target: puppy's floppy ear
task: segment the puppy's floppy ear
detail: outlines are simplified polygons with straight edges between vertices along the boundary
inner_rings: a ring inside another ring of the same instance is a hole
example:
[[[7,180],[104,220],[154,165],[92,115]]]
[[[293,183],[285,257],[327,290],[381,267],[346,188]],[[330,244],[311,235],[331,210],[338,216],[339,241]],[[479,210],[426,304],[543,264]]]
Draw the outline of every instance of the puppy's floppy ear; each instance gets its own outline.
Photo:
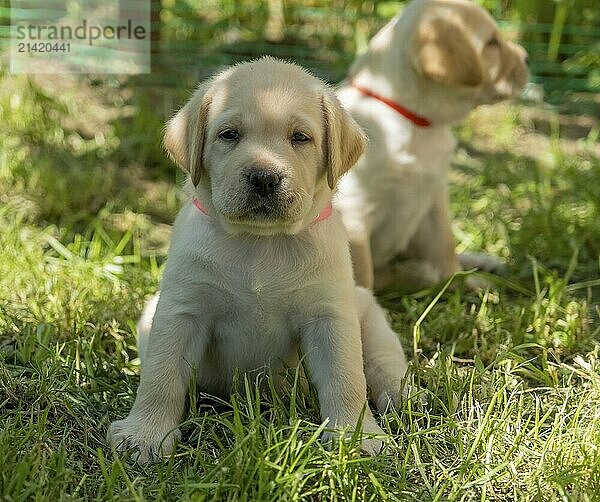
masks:
[[[164,138],[164,145],[172,159],[185,171],[190,175],[194,186],[198,185],[202,172],[202,155],[207,119],[211,98],[210,94],[211,82],[200,84],[190,100],[167,123]]]
[[[465,32],[465,28],[460,21],[447,17],[430,17],[424,19],[420,24],[410,47],[410,53],[413,65],[419,74],[438,82],[453,86],[476,86],[483,82],[483,72],[479,56]]]
[[[333,189],[339,177],[351,168],[358,160],[364,151],[368,139],[360,127],[343,107],[339,101],[331,91],[326,91],[321,98],[321,102],[324,118],[325,129],[324,148],[327,171],[327,179],[329,187]]]

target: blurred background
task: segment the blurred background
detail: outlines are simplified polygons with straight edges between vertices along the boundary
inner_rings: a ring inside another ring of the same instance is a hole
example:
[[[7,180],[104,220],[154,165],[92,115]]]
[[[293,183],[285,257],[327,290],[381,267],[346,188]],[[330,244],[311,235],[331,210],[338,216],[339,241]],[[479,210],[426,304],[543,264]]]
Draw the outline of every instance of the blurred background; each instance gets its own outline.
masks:
[[[364,50],[372,35],[403,8],[404,2],[391,1],[323,0],[270,0],[262,2],[247,0],[150,0],[152,32],[152,70],[150,74],[122,77],[112,75],[54,76],[42,77],[10,76],[7,71],[7,48],[11,13],[9,0],[0,0],[0,41],[4,56],[2,62],[4,126],[32,146],[52,146],[50,156],[75,153],[105,159],[110,156],[117,165],[125,159],[130,167],[143,169],[145,175],[158,176],[164,170],[173,171],[160,148],[161,125],[182,103],[196,83],[226,65],[267,54],[295,61],[331,83],[341,81],[354,57]],[[600,11],[596,0],[478,0],[498,21],[506,36],[522,44],[528,50],[532,76],[524,96],[532,104],[548,103],[561,116],[536,115],[535,123],[549,134],[551,127],[564,126],[569,134],[592,141],[598,138],[600,75]],[[39,4],[50,17],[60,18],[70,3],[62,0],[48,0]],[[39,210],[57,216],[72,212],[60,207],[51,208],[52,200],[45,200]],[[98,195],[87,208],[95,212],[103,203]],[[54,135],[43,128],[47,125],[61,129]],[[59,116],[68,117],[68,124],[58,123]],[[52,163],[47,155],[42,155],[41,163]]]
[[[185,68],[202,72],[204,68],[257,56],[266,53],[285,58],[291,58],[306,66],[317,69],[321,76],[334,82],[342,79],[349,64],[356,54],[364,50],[369,39],[381,26],[402,9],[404,2],[339,0],[323,1],[272,0],[261,2],[241,0],[227,2],[196,0],[153,0],[153,4],[159,65],[174,65],[180,71]],[[595,0],[484,0],[478,2],[491,12],[508,36],[519,41],[529,52],[534,82],[542,84],[549,97],[569,91],[600,91],[600,10]]]

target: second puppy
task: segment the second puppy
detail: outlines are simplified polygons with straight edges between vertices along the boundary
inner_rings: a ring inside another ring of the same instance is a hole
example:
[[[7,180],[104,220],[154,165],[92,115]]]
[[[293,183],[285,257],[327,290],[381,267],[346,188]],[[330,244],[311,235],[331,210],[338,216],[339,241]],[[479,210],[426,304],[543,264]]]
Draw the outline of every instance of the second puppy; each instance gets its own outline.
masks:
[[[201,391],[228,398],[235,371],[248,372],[270,368],[275,375],[285,365],[298,365],[298,350],[303,352],[309,377],[318,391],[321,415],[333,429],[356,428],[363,413],[362,432],[383,434],[367,405],[367,386],[381,410],[397,395],[407,365],[399,342],[369,291],[354,286],[347,237],[341,219],[331,207],[332,191],[339,177],[355,163],[365,147],[364,134],[326,85],[296,66],[267,58],[233,67],[201,85],[192,98],[168,124],[164,143],[175,161],[189,173],[191,197],[177,217],[159,297],[149,304],[142,319],[140,338],[141,378],[133,408],[125,419],[111,423],[107,438],[118,449],[137,448],[140,463],[172,452],[192,375]],[[364,437],[361,448],[373,455],[382,449],[382,438]]]
[[[339,97],[368,135],[371,142],[355,168],[341,179],[336,205],[341,211],[349,234],[357,283],[370,288],[381,288],[395,281],[410,288],[433,285],[463,268],[477,267],[488,271],[499,266],[497,259],[484,255],[457,256],[452,232],[448,193],[448,170],[455,145],[450,126],[463,118],[478,105],[512,97],[520,92],[528,78],[525,51],[519,46],[503,40],[493,19],[483,8],[465,0],[413,0],[371,40],[368,51],[352,65],[349,78],[339,90]]]

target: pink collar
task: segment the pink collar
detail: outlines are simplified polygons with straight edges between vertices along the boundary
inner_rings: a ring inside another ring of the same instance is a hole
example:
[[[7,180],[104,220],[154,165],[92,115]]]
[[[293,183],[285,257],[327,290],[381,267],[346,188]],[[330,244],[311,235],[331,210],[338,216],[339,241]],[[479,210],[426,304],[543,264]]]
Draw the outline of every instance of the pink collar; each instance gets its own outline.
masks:
[[[332,215],[333,210],[331,200],[328,205],[312,220],[311,225],[324,220],[328,218]],[[208,216],[210,216],[206,209],[199,200],[198,198],[194,197],[193,202],[199,211]]]
[[[429,120],[412,112],[393,101],[377,94],[364,87],[358,85],[354,83],[352,77],[348,77],[347,79],[350,85],[360,92],[362,94],[377,100],[385,104],[409,120],[414,124],[420,127],[428,127],[432,125]]]

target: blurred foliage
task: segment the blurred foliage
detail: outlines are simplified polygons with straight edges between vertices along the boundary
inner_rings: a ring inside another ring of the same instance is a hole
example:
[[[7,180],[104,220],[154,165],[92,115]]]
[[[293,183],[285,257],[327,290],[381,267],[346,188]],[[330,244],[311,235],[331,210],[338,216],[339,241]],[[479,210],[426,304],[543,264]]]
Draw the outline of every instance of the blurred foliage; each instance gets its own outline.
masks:
[[[163,222],[171,222],[179,205],[174,170],[161,148],[161,139],[164,117],[156,113],[151,104],[152,93],[132,93],[107,79],[101,87],[95,79],[66,76],[46,76],[42,79],[23,76],[9,76],[0,71],[0,207],[7,206],[17,212],[21,220],[40,225],[57,225],[61,230],[59,238],[68,240],[85,229],[92,231],[101,226],[106,239],[119,239],[122,232],[133,227],[154,229],[144,244],[145,249],[165,251],[166,240]],[[151,224],[150,215],[157,220]]]
[[[183,1],[163,0],[161,14],[161,62],[173,62],[173,56],[179,63],[212,67],[266,54],[284,58],[292,58],[296,61],[315,70],[318,75],[333,81],[341,79],[356,53],[356,48],[365,46],[369,36],[379,28],[385,19],[391,17],[399,8],[401,2],[369,2],[332,0],[327,2],[287,1],[253,2],[248,0],[222,1],[187,0]]]
[[[267,54],[286,59],[291,59],[313,70],[318,76],[334,82],[341,80],[356,54],[364,50],[370,38],[392,17],[401,10],[405,2],[398,1],[324,0],[269,0],[261,3],[248,0],[146,0],[151,1],[154,12],[153,29],[161,38],[154,46],[154,71],[150,81],[169,85],[187,83],[209,75],[221,66]],[[474,0],[489,10],[509,37],[521,42],[529,52],[533,82],[541,84],[551,99],[561,100],[565,91],[600,91],[600,11],[597,0]],[[0,39],[7,40],[10,11],[8,0],[0,0]],[[187,82],[180,82],[183,75]]]
[[[482,2],[500,19],[505,19],[517,24],[521,32],[520,41],[529,51],[535,76],[549,89],[600,90],[600,11],[597,0],[526,0],[502,2],[495,0],[491,2]]]
[[[248,0],[161,0],[161,64],[176,63],[179,67],[200,68],[200,77],[211,72],[214,67],[265,54],[292,59],[314,70],[319,76],[334,81],[342,79],[355,54],[364,50],[369,39],[393,16],[402,9],[404,2],[391,1],[325,0],[271,0],[267,2],[252,2]],[[543,84],[546,91],[600,91],[600,11],[597,7],[597,0],[478,0],[499,22],[503,30],[524,45],[530,54],[533,81]]]

